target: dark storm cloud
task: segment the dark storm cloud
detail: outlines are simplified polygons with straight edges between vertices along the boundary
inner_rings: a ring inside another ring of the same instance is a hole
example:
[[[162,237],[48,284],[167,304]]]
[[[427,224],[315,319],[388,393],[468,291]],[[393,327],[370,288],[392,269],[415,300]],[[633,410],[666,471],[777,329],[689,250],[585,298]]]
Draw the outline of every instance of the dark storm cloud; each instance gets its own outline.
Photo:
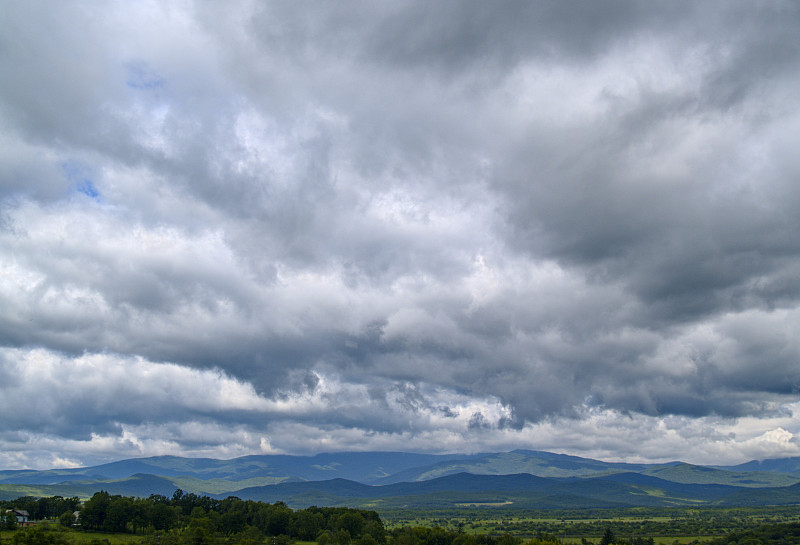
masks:
[[[27,396],[47,395],[46,421],[23,417],[0,428],[0,441],[9,453],[29,450],[44,465],[129,452],[222,454],[355,448],[446,450],[553,446],[620,457],[665,456],[693,445],[717,457],[794,451],[790,414],[797,399],[798,241],[800,206],[795,139],[800,122],[796,103],[799,8],[785,3],[569,2],[336,4],[305,11],[292,2],[115,6],[8,3],[0,33],[0,66],[13,77],[0,92],[0,345],[7,413]],[[586,434],[594,425],[616,428],[603,442]],[[735,436],[707,432],[726,425]],[[629,447],[636,432],[649,438]],[[192,391],[209,392],[200,404]]]
[[[674,33],[663,35],[667,42],[688,32],[694,39],[686,44],[674,43],[670,54],[679,68],[683,58],[706,50],[700,69],[682,86],[654,90],[643,80],[632,96],[610,103],[606,112],[586,119],[580,130],[558,128],[547,143],[537,139],[517,150],[513,166],[501,173],[498,182],[508,195],[513,241],[606,278],[626,283],[652,310],[655,318],[685,320],[727,310],[740,310],[754,304],[770,306],[780,303],[759,287],[773,283],[773,274],[785,285],[785,267],[793,267],[796,253],[797,190],[784,183],[796,174],[796,167],[767,150],[786,136],[782,122],[785,115],[784,88],[794,77],[784,69],[797,62],[800,49],[786,37],[797,29],[799,17],[795,9],[772,3],[737,22],[732,21],[743,6],[708,14],[697,23],[683,20]],[[781,300],[793,306],[797,295],[797,286],[781,292]],[[777,162],[763,170],[756,164],[766,152]],[[636,175],[637,162],[662,167]],[[693,139],[702,149],[680,149]],[[731,129],[741,140],[721,134]],[[709,130],[709,139],[695,133]]]

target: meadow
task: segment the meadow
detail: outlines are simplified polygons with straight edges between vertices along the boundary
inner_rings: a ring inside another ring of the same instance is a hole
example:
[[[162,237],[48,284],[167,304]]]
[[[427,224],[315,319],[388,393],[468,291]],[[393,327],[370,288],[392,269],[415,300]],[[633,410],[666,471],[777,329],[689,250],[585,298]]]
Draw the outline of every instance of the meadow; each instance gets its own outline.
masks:
[[[524,540],[543,534],[555,535],[567,544],[583,540],[598,541],[608,527],[620,538],[639,536],[653,537],[656,543],[687,543],[723,536],[735,531],[750,529],[767,524],[800,522],[800,508],[794,506],[745,508],[704,508],[698,509],[674,508],[638,508],[603,510],[518,510],[498,508],[480,508],[428,511],[408,511],[398,510],[380,513],[387,529],[408,526],[439,527],[468,534],[511,534]]]

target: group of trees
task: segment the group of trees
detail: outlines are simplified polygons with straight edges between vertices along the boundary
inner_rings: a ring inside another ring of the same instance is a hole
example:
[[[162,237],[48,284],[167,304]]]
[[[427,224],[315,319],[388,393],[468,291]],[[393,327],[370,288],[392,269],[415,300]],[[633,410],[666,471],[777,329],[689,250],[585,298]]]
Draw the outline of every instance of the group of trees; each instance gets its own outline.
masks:
[[[468,534],[458,531],[446,530],[440,527],[410,527],[404,526],[389,531],[389,541],[391,545],[523,545],[523,539],[507,533],[496,536],[485,534]],[[607,528],[600,540],[598,545],[654,545],[653,537],[624,539],[617,537],[611,530]],[[562,545],[563,541],[557,536],[547,533],[537,533],[535,537],[524,542],[524,545]],[[592,545],[590,541],[583,539],[582,545]]]
[[[10,509],[26,510],[32,520],[57,519],[65,526],[78,526],[83,530],[113,533],[132,533],[156,535],[158,544],[203,545],[218,537],[243,536],[248,543],[260,543],[267,537],[280,537],[281,543],[290,539],[317,540],[332,545],[385,545],[387,534],[380,516],[373,511],[344,508],[311,508],[294,511],[281,502],[272,504],[229,497],[221,500],[184,492],[179,489],[172,496],[152,495],[147,498],[127,497],[99,491],[81,505],[80,499],[59,497],[41,498],[25,497],[10,501],[0,501],[0,525],[7,529],[15,529],[16,518],[5,513]],[[15,541],[26,540],[28,535],[42,532],[23,532]],[[79,514],[76,519],[73,514],[76,510]]]
[[[630,539],[618,538],[610,528],[606,528],[604,533],[600,540],[599,545],[654,545],[654,539],[651,537],[634,537]]]
[[[118,533],[151,533],[193,534],[195,545],[202,545],[206,536],[230,536],[246,533],[254,539],[266,536],[282,536],[304,540],[323,539],[337,545],[380,545],[386,543],[386,532],[382,521],[376,512],[346,508],[326,508],[312,507],[301,510],[292,510],[280,501],[274,504],[252,501],[231,497],[219,500],[177,490],[171,498],[161,495],[152,495],[147,498],[126,497],[98,491],[80,509],[79,523],[82,529]]]
[[[712,545],[800,545],[800,523],[785,523],[783,524],[774,524],[764,525],[757,528],[732,532],[723,537],[718,538],[711,542]]]
[[[392,545],[518,545],[522,544],[522,539],[508,534],[497,536],[482,534],[466,534],[461,532],[444,529],[440,527],[413,527],[405,526],[389,530],[389,540]]]

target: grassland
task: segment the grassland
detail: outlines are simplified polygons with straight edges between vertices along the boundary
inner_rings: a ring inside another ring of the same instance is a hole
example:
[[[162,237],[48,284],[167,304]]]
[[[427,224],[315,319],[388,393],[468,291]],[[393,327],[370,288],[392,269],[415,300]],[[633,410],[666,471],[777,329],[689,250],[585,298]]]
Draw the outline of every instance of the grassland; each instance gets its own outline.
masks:
[[[111,545],[134,545],[140,543],[143,536],[131,534],[115,534],[95,532],[85,532],[73,529],[69,529],[61,527],[55,524],[47,524],[48,528],[63,535],[69,541],[74,545],[87,545],[90,543],[98,541],[106,541]],[[11,539],[14,535],[14,531],[5,530],[0,532],[0,543],[11,543]]]
[[[558,536],[566,542],[579,542],[582,538],[597,541],[606,528],[611,528],[615,535],[622,537],[640,536],[653,537],[657,543],[686,543],[723,535],[736,530],[756,527],[763,524],[791,522],[800,522],[800,510],[797,506],[773,507],[752,508],[664,508],[654,509],[642,508],[597,510],[514,510],[499,508],[480,508],[432,511],[406,511],[400,510],[380,513],[388,528],[407,526],[437,526],[470,534],[496,534],[509,533],[524,539],[540,534],[550,534]]]

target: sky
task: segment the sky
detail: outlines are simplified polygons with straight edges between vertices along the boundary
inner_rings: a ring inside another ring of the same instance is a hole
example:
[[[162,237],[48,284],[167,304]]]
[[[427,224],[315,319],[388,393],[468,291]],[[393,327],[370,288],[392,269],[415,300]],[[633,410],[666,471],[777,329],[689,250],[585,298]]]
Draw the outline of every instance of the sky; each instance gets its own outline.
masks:
[[[53,468],[164,454],[220,458],[257,454],[357,451],[498,452],[525,447],[614,461],[734,464],[749,460],[800,455],[800,39],[800,3],[788,1],[429,1],[342,2],[154,0],[0,2],[0,469]]]

